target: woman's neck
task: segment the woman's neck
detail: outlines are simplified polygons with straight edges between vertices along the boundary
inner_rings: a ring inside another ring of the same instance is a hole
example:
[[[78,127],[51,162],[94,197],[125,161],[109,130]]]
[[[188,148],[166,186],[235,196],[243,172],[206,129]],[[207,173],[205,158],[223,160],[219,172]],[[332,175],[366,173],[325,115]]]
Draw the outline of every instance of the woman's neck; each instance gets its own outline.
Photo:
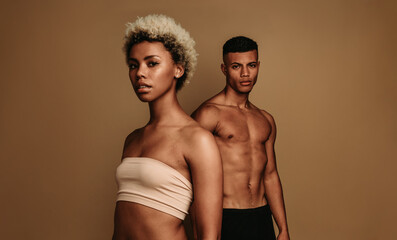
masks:
[[[181,116],[188,116],[183,110],[179,103],[177,98],[176,93],[170,94],[165,95],[154,101],[150,102],[149,101],[150,119],[148,125],[154,124],[157,125],[162,125],[164,124],[169,125],[173,125],[181,121]]]

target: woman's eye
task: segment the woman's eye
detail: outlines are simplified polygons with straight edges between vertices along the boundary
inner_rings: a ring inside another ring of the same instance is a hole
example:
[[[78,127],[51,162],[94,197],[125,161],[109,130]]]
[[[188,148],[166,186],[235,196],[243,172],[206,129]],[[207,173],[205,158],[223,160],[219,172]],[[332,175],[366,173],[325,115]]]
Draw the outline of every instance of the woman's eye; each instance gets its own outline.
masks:
[[[159,64],[158,62],[149,62],[148,65],[149,67],[153,67]]]
[[[131,64],[128,66],[130,70],[133,70],[137,68],[137,65],[135,64]]]

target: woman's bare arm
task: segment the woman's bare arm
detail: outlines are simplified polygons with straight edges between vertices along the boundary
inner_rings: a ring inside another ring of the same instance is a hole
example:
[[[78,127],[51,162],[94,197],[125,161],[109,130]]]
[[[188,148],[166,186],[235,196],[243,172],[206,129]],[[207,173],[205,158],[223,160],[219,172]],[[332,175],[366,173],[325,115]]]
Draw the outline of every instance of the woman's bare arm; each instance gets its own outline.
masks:
[[[190,168],[193,184],[193,207],[191,210],[195,230],[197,239],[202,240],[213,240],[220,239],[222,217],[223,195],[223,181],[222,166],[220,154],[214,138],[211,133],[199,127],[190,137],[188,141],[189,150],[185,156]]]

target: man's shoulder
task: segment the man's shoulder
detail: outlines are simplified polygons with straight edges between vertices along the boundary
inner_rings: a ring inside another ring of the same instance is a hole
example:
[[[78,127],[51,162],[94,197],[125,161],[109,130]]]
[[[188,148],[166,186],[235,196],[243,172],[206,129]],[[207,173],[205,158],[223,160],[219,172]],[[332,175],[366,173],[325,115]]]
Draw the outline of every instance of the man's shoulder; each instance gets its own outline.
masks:
[[[222,105],[221,97],[217,94],[204,102],[193,112],[191,116],[194,119],[202,126],[206,129],[210,131],[214,131],[215,129],[222,117],[223,106]]]
[[[218,95],[216,95],[205,101],[194,111],[192,115],[194,118],[203,115],[213,115],[219,113],[222,109],[222,105],[219,99]]]
[[[272,115],[273,114],[271,114],[267,111],[263,109],[259,109],[263,116],[264,116],[269,120],[274,121],[274,119]]]
[[[252,108],[254,109],[264,117],[270,122],[274,122],[274,118],[273,118],[272,114],[270,114],[267,110],[261,109],[254,105],[255,104],[250,103]]]

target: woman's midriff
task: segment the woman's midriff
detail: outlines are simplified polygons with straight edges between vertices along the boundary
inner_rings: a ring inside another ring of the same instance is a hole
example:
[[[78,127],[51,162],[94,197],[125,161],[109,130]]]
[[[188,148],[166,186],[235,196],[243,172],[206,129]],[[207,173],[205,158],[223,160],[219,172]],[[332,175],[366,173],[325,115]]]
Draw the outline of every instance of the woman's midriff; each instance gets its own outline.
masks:
[[[115,224],[113,240],[162,240],[166,239],[187,240],[186,232],[185,231],[182,220],[168,214],[146,206],[137,203],[122,201],[118,201],[116,205],[115,218]]]

